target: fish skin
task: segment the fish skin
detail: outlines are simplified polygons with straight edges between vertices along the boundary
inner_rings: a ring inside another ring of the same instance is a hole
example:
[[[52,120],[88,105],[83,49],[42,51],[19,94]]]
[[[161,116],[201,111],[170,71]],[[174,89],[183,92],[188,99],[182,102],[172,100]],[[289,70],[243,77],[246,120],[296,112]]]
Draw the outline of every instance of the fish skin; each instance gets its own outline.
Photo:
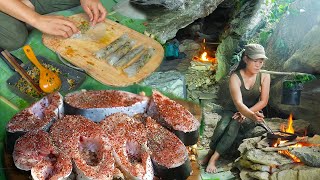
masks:
[[[146,130],[143,124],[134,120],[134,119],[123,113],[116,113],[107,117],[98,124],[106,131],[106,132],[112,145],[113,151],[112,151],[117,165],[127,178],[132,179],[152,180],[154,178],[154,174],[151,160],[147,143]]]
[[[140,113],[144,113],[146,110],[148,105],[149,99],[148,97],[139,95],[132,93],[124,91],[109,90],[91,91],[86,91],[82,90],[84,91],[79,91],[67,94],[64,100],[65,104],[65,108],[66,114],[76,114],[84,116],[95,122],[99,122],[106,117],[114,113],[120,112],[128,114],[130,116]],[[77,101],[78,103],[74,103]]]
[[[50,131],[53,141],[60,150],[72,159],[73,163],[73,167],[77,173],[77,179],[97,179],[95,180],[104,179],[112,179],[112,176],[114,168],[114,159],[112,155],[111,148],[109,141],[106,135],[102,129],[97,124],[82,116],[78,115],[67,115],[62,119],[59,120],[51,127]],[[93,163],[91,157],[94,157]]]
[[[64,116],[63,97],[59,92],[55,92],[44,97],[38,101],[34,103],[29,107],[14,115],[12,119],[7,123],[6,128],[6,138],[5,140],[6,150],[11,153],[13,152],[14,144],[18,138],[25,134],[26,132],[36,130],[41,130],[48,131],[50,127],[56,120]]]
[[[199,136],[199,132],[200,122],[183,106],[175,101],[170,99],[159,92],[160,91],[153,90],[152,94],[147,111],[147,114],[155,120],[160,124],[165,127],[176,135],[186,145],[192,145],[197,143]]]
[[[64,114],[63,101],[63,97],[59,92],[55,92],[44,97],[19,113],[14,116],[8,123],[6,127],[7,131],[12,133],[17,132],[26,132],[34,130],[42,130],[47,131],[55,120],[61,118]]]
[[[165,128],[163,127],[150,117],[146,117],[146,125],[148,141],[148,146],[151,152],[151,158],[154,166],[155,175],[161,179],[187,179],[187,177],[191,175],[192,169],[188,155],[188,151],[182,141],[174,134]]]
[[[148,141],[148,146],[152,154],[151,156],[152,160],[165,167],[170,168],[174,168],[179,166],[183,164],[188,158],[188,154],[187,150],[185,146],[180,139],[171,132],[165,128],[163,127],[150,117],[148,117],[146,121],[146,125]],[[165,153],[166,157],[164,159],[163,156]]]

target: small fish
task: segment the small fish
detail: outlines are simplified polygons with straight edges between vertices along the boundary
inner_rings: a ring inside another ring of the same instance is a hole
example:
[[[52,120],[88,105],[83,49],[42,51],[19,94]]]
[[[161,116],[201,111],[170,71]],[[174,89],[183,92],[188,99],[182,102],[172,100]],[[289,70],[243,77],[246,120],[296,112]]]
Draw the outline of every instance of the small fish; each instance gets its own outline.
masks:
[[[124,72],[129,76],[127,77],[131,77],[137,74],[142,67],[149,61],[154,53],[155,49],[151,48],[147,48],[149,49],[141,55],[137,61],[128,67],[124,69]]]
[[[117,39],[109,44],[105,47],[99,50],[95,53],[95,57],[99,59],[104,59],[112,53],[118,49],[126,43],[129,39],[129,38],[128,34],[124,34]]]
[[[108,63],[111,65],[112,65],[118,61],[119,61],[119,59],[128,53],[132,48],[135,44],[136,42],[132,40],[127,42],[126,43],[114,52],[115,53],[110,54],[110,57],[107,58]]]
[[[140,53],[144,50],[144,46],[142,45],[139,46],[129,51],[126,55],[121,58],[115,63],[114,64],[115,67],[123,67],[129,63],[130,61],[131,60]]]

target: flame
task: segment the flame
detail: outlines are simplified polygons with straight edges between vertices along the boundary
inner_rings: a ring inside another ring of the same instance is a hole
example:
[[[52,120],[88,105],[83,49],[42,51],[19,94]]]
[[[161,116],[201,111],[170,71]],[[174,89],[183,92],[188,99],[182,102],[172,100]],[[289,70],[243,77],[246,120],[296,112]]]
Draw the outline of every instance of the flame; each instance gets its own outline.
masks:
[[[277,152],[279,153],[289,157],[295,162],[301,162],[301,160],[299,158],[292,154],[287,150],[281,150]]]
[[[202,62],[208,62],[215,63],[216,62],[216,58],[209,57],[207,52],[205,50],[200,56],[200,57],[195,56],[194,58],[193,56],[193,60],[196,60]]]
[[[216,61],[216,58],[215,58],[208,56],[208,52],[206,50],[206,45],[205,47],[206,41],[207,40],[203,39],[202,52],[200,56],[199,57],[197,56],[193,57],[193,61],[194,60],[202,62],[211,62],[213,65]]]
[[[283,133],[284,132],[295,134],[293,133],[295,132],[292,124],[293,124],[293,116],[291,112],[288,119],[287,127],[286,129],[284,124],[282,124],[280,125],[280,129]]]

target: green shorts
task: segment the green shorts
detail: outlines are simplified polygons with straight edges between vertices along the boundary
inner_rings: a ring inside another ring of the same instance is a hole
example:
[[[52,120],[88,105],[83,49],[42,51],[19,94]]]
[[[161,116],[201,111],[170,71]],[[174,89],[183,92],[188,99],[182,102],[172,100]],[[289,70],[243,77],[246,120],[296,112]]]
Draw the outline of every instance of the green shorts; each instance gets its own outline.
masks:
[[[17,49],[23,46],[28,36],[28,31],[25,23],[18,20],[2,12],[0,12],[0,47],[6,49],[10,51]],[[30,2],[34,5],[35,9],[35,11],[39,13],[40,14],[47,14],[53,12],[69,9],[76,6],[80,5],[80,1],[78,0],[30,0]]]

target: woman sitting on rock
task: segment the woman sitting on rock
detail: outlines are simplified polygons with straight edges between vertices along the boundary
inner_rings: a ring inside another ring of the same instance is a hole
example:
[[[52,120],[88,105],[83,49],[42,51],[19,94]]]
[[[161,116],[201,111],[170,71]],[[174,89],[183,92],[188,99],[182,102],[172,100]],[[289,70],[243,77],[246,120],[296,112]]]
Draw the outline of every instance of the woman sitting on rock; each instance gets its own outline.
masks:
[[[264,48],[258,44],[247,44],[238,67],[231,75],[229,83],[229,88],[233,103],[228,107],[224,107],[225,111],[223,113],[222,118],[218,123],[210,142],[210,149],[206,156],[200,163],[203,165],[207,164],[206,172],[213,173],[217,172],[216,163],[220,155],[226,152],[234,142],[236,138],[240,133],[249,131],[255,127],[255,124],[263,120],[264,116],[260,111],[268,104],[270,85],[270,74],[259,73],[266,59]]]

